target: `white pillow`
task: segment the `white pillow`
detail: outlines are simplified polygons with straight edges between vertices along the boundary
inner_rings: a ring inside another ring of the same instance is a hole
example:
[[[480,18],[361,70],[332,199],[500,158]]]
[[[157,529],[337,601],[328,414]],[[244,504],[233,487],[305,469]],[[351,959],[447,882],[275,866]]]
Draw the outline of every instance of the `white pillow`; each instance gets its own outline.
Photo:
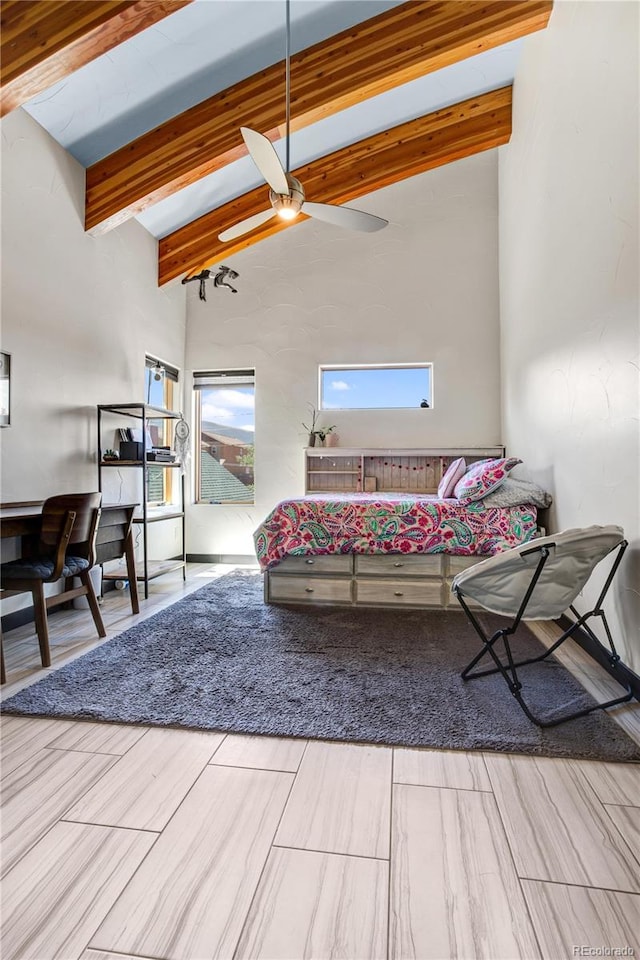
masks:
[[[445,499],[453,497],[453,493],[456,485],[466,472],[466,462],[464,458],[458,458],[451,463],[441,480],[437,492],[438,499]]]

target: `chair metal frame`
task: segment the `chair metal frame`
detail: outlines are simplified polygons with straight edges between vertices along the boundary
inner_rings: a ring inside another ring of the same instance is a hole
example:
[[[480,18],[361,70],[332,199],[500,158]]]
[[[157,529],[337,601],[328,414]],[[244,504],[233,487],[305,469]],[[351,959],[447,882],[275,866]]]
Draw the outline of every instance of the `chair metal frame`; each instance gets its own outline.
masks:
[[[546,719],[535,715],[528,706],[522,694],[522,684],[517,670],[530,664],[546,660],[578,629],[583,628],[596,643],[600,641],[587,622],[594,617],[601,619],[611,651],[605,651],[612,668],[620,661],[602,605],[629,543],[623,539],[610,553],[617,549],[617,554],[607,578],[593,609],[580,615],[573,605],[568,608],[576,619],[562,635],[539,656],[515,662],[509,638],[516,632],[524,616],[532,594],[541,575],[554,543],[549,543],[520,552],[522,557],[539,552],[540,557],[511,626],[497,630],[490,638],[485,632],[464,599],[463,591],[455,585],[454,592],[465,613],[482,641],[483,647],[462,672],[461,677],[465,681],[499,673],[503,676],[512,694],[528,718],[536,725],[543,728],[556,726],[569,720],[584,716],[597,710],[609,708],[632,700],[634,695],[630,686],[622,684],[627,691],[625,696],[599,703],[585,709],[566,713],[556,719]],[[488,654],[494,662],[496,667],[473,672],[474,667]],[[493,648],[498,640],[503,640],[507,662],[503,662]]]

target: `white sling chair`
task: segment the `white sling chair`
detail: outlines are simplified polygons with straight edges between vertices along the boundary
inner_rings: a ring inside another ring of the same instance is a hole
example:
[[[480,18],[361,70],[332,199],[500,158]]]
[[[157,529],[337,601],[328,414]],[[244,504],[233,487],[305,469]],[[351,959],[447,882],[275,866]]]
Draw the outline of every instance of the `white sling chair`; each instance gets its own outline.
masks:
[[[453,581],[452,588],[469,620],[482,640],[483,647],[461,674],[464,681],[500,672],[515,698],[529,719],[540,727],[549,727],[586,714],[632,700],[634,694],[629,686],[625,696],[551,719],[539,718],[532,713],[521,695],[522,685],[517,672],[519,668],[546,659],[580,627],[594,640],[600,642],[586,621],[593,617],[600,617],[611,651],[606,651],[610,665],[615,666],[620,659],[615,647],[602,605],[627,546],[622,529],[617,526],[593,526],[585,529],[575,529],[534,540],[485,560],[457,575]],[[509,638],[516,632],[521,620],[546,620],[558,618],[569,609],[576,619],[557,641],[540,656],[518,662],[514,661]],[[616,549],[617,554],[602,590],[593,609],[581,616],[572,604],[587,582],[597,564]],[[498,630],[489,638],[467,604],[469,600],[492,612],[513,618],[511,625]],[[488,654],[496,664],[494,668],[472,672],[477,663]],[[494,647],[499,638],[504,642],[507,663],[499,658]]]

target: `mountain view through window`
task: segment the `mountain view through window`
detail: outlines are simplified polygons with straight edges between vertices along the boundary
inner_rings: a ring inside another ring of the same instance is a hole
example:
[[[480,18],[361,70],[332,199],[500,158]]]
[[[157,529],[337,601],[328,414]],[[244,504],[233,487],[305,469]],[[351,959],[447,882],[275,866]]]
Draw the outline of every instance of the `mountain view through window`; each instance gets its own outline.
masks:
[[[254,503],[254,451],[255,389],[253,383],[244,382],[225,385],[202,386],[198,391],[200,449],[198,501],[208,503]]]

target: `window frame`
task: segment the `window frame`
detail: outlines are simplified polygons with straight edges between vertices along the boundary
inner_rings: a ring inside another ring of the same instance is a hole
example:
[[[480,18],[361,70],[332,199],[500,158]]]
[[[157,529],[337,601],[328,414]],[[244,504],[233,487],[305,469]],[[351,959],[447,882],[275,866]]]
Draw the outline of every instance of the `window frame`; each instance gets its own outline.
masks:
[[[318,410],[327,413],[353,413],[379,411],[383,410],[400,411],[426,409],[420,406],[390,407],[324,407],[323,402],[323,374],[327,372],[338,373],[342,371],[375,370],[423,369],[429,371],[429,394],[426,398],[429,405],[427,409],[434,409],[434,362],[414,362],[404,363],[392,363],[320,364],[318,370]]]
[[[153,463],[147,463],[147,487],[144,492],[148,505],[155,507],[164,506],[172,503],[175,490],[173,470],[163,469],[160,465]],[[150,382],[147,378],[158,363],[163,367],[162,385],[163,395],[162,408],[174,412],[179,412],[173,407],[177,397],[177,386],[179,382],[179,369],[150,354],[145,354],[145,387],[144,396],[148,398],[150,394]],[[152,471],[158,471],[162,479],[162,499],[148,499],[148,482]],[[173,437],[172,433],[173,421],[167,419],[159,420],[162,443],[166,445],[171,445]]]

